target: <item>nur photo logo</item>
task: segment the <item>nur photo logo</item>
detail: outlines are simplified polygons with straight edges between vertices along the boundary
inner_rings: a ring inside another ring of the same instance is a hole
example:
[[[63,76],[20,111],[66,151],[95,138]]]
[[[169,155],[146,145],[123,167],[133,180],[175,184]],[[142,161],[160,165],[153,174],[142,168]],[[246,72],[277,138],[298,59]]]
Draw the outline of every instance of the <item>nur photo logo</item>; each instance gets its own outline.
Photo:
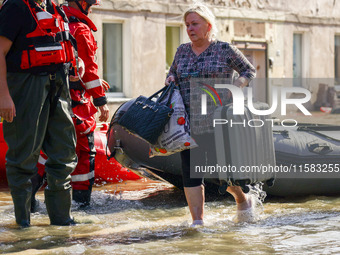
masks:
[[[199,88],[207,94],[202,94],[201,99],[202,104],[201,110],[203,115],[206,115],[207,113],[207,95],[211,96],[210,97],[213,101],[216,107],[218,104],[215,98],[215,97],[217,98],[220,105],[220,106],[224,106],[223,105],[221,98],[215,89],[211,86],[205,83],[200,82],[200,84],[204,86]]]
[[[281,115],[287,115],[287,105],[294,105],[305,115],[312,115],[302,104],[309,102],[311,98],[311,92],[304,88],[290,87],[291,88],[284,87],[280,88],[280,95],[278,87],[274,87],[272,90],[272,104],[270,108],[265,110],[259,110],[254,107],[253,100],[253,93],[252,88],[245,88],[247,91],[247,98],[246,102],[249,109],[253,114],[260,115],[269,115],[273,113],[277,110],[278,104],[278,100],[280,97],[281,105]],[[213,91],[219,100],[222,107],[222,103],[219,95],[215,89],[225,89],[229,90],[232,95],[233,99],[233,115],[244,115],[245,97],[244,93],[242,89],[233,85],[227,84],[215,84],[214,87],[204,84],[208,88]],[[207,102],[207,98],[206,94],[201,94],[201,114],[206,116]],[[294,93],[302,94],[305,96],[302,98],[288,98],[287,94],[291,94]],[[216,100],[213,96],[207,89],[201,88],[204,91],[211,97],[217,106]]]

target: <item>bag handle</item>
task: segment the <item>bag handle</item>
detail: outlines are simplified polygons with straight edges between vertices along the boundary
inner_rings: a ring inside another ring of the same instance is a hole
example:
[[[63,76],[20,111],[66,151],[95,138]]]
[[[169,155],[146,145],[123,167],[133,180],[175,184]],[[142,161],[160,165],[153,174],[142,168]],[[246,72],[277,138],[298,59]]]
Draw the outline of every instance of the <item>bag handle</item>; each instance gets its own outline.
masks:
[[[156,102],[158,103],[163,100],[165,96],[169,93],[169,98],[166,104],[167,105],[171,104],[170,103],[171,97],[173,93],[175,86],[176,86],[174,82],[169,82],[171,83],[167,86],[165,86],[161,89],[149,97],[148,100],[153,100],[151,99],[160,93],[162,93],[159,98],[158,98]]]
[[[162,94],[167,91],[168,91],[170,84],[169,86],[165,86],[161,89],[153,94],[147,99],[150,100],[160,93],[162,92]]]
[[[174,91],[175,87],[176,86],[174,82],[170,82],[170,84],[166,87],[168,87],[161,95],[158,99],[157,102],[158,103],[162,101],[167,95],[168,94],[169,94],[168,101],[166,103],[167,106],[171,105],[170,104],[172,95]]]

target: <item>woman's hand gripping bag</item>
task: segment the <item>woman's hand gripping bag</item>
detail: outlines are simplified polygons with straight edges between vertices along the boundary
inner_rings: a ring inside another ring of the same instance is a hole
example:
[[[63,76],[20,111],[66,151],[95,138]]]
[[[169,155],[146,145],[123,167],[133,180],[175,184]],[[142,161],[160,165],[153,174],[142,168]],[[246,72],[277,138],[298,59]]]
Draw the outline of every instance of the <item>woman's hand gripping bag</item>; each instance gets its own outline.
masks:
[[[170,106],[174,111],[169,121],[165,126],[163,131],[159,137],[157,143],[150,146],[149,157],[160,156],[167,156],[184,150],[193,148],[198,146],[194,140],[190,135],[190,128],[188,115],[186,112],[184,104],[178,88],[176,87],[171,97],[171,102]],[[168,100],[168,97],[163,100]]]

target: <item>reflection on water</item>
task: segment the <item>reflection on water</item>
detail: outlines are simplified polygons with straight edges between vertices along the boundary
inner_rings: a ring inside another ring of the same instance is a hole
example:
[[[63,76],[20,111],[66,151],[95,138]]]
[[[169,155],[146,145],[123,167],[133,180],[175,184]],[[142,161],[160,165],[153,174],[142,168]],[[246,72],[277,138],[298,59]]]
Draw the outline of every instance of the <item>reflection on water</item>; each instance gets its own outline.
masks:
[[[340,198],[334,197],[311,197],[295,199],[289,199],[267,198],[263,206],[263,211],[256,223],[243,223],[237,224],[232,221],[236,206],[231,198],[208,196],[205,211],[205,227],[190,228],[190,215],[182,192],[166,184],[142,180],[137,182],[124,183],[117,185],[108,185],[96,188],[93,193],[92,207],[88,210],[84,211],[77,209],[76,203],[72,207],[74,216],[80,224],[70,227],[49,226],[45,205],[41,202],[41,211],[32,215],[32,228],[19,230],[14,222],[13,206],[8,192],[0,192],[0,253],[38,254],[195,254],[340,254]],[[43,192],[38,192],[38,199],[43,202]]]

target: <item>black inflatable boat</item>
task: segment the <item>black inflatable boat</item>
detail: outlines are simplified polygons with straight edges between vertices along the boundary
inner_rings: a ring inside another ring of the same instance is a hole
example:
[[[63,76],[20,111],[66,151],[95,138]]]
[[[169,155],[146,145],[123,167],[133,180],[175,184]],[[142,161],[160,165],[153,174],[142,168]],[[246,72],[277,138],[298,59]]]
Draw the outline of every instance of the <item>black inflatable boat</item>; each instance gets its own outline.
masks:
[[[277,196],[329,195],[340,195],[340,126],[327,126],[307,124],[301,125],[297,127],[286,127],[274,125],[272,129],[272,140],[274,144],[275,151],[276,165],[275,182],[273,186],[268,185],[264,185],[267,194]],[[125,112],[133,102],[133,99],[120,107],[116,112],[113,117],[107,134],[108,138],[108,147],[111,152],[111,156],[124,166],[130,169],[138,175],[148,178],[167,181],[180,188],[182,187],[181,166],[181,162],[179,153],[174,154],[166,157],[149,157],[149,145],[143,140],[138,138],[117,124],[118,120]],[[218,189],[221,183],[219,180],[210,179],[206,179],[206,191],[214,193]]]

